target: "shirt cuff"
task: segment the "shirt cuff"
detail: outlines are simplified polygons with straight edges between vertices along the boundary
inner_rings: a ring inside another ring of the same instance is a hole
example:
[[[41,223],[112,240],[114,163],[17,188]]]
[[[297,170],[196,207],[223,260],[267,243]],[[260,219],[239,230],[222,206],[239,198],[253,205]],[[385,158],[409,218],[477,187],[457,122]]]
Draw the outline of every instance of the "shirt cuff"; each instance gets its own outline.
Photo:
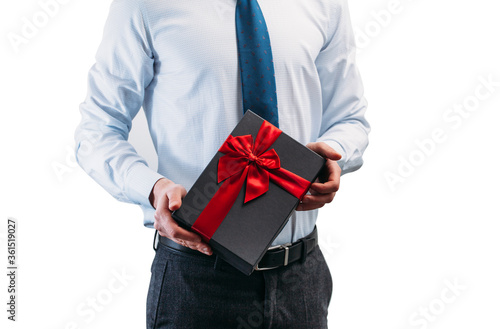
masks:
[[[127,197],[134,202],[140,204],[144,206],[153,208],[149,201],[149,197],[154,185],[159,179],[164,178],[162,175],[151,169],[145,165],[135,165],[129,172],[127,177],[126,192]]]

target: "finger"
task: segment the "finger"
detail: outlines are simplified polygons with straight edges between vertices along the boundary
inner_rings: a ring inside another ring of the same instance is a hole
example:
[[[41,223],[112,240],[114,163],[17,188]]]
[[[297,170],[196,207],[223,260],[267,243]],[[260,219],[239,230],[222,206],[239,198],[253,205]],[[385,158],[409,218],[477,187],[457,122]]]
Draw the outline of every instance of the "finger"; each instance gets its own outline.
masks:
[[[321,194],[327,194],[337,192],[340,186],[340,182],[341,170],[337,163],[331,160],[327,160],[327,162],[324,168],[324,172],[320,178],[321,182],[315,182],[310,186],[311,193],[315,194],[314,192]]]
[[[312,184],[311,185],[310,189],[312,190],[313,194],[313,195],[318,194],[328,194],[337,192],[339,189],[339,182],[337,181],[328,181],[324,183],[320,183],[316,182]]]
[[[329,193],[331,194],[311,195],[305,195],[301,202],[296,209],[299,211],[309,210],[316,209],[323,207],[326,203],[330,203],[334,199],[335,195],[335,193]]]
[[[159,230],[159,234],[168,238],[175,242],[191,249],[196,250],[203,253],[208,255],[212,255],[212,251],[210,246],[206,243],[202,241],[201,237],[197,234],[189,231],[181,227],[172,219],[172,221],[168,220],[168,224],[162,225]]]
[[[297,212],[298,211],[304,211],[318,209],[324,206],[324,204],[313,204],[305,203],[307,204],[301,203],[296,207]]]
[[[306,146],[323,157],[334,161],[340,160],[343,156],[337,152],[332,148],[330,146],[323,142],[316,142],[314,143],[310,143]]]
[[[304,196],[302,200],[302,204],[308,205],[309,204],[324,204],[332,202],[335,196],[335,193],[330,193],[328,194],[308,195]]]
[[[197,234],[189,231],[179,226],[172,217],[170,212],[167,207],[168,201],[166,198],[162,198],[159,202],[158,207],[154,215],[155,219],[154,227],[158,230],[159,234],[188,247],[192,249],[197,250],[208,255],[212,255],[212,250],[208,244],[202,241],[201,237]]]
[[[196,250],[207,255],[212,255],[212,250],[210,246],[204,242],[194,243],[190,241],[182,241],[186,247],[190,248],[191,249]]]

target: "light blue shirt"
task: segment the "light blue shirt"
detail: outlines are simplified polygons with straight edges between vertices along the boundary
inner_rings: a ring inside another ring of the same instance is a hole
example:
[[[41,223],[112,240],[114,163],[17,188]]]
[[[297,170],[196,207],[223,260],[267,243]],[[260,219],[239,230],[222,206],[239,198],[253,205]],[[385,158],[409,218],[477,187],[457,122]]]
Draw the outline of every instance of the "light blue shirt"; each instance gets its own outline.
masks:
[[[154,183],[161,177],[165,177],[189,189],[243,115],[235,29],[235,0],[202,0],[180,1],[152,0],[115,0],[111,5],[102,40],[88,78],[88,95],[80,107],[82,119],[75,133],[77,161],[87,173],[118,200],[140,205],[144,212],[144,225],[152,228],[154,211],[148,199]],[[303,144],[315,141],[325,141],[343,156],[339,163],[343,173],[354,171],[362,165],[362,155],[368,143],[367,136],[370,128],[364,117],[366,107],[361,80],[355,62],[355,44],[346,0],[259,0],[268,28],[272,46],[277,89],[280,129]],[[158,157],[158,172],[152,170],[127,140],[135,116],[142,106]],[[292,242],[310,233],[315,225],[317,214],[316,210],[295,213],[273,244]]]

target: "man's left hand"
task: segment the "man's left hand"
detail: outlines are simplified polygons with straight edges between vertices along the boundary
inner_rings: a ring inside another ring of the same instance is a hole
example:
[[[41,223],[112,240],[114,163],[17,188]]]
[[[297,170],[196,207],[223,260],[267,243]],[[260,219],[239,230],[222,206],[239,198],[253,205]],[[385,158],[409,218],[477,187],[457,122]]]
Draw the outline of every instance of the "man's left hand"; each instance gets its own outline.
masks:
[[[306,194],[295,210],[301,211],[317,209],[323,207],[326,203],[330,203],[334,199],[335,195],[339,188],[341,172],[341,168],[336,161],[341,159],[341,155],[332,148],[323,142],[315,142],[305,145],[310,149],[322,156],[326,159],[326,163],[319,175],[317,181],[312,184],[309,190],[310,194]]]

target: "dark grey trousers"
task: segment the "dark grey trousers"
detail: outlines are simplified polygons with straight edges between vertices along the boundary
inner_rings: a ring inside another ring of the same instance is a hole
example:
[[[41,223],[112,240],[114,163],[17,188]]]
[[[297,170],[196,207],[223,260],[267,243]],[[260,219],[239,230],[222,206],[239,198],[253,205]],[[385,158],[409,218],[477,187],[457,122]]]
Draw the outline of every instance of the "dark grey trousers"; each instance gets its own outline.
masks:
[[[303,329],[320,329],[327,328],[327,313],[332,291],[332,281],[330,271],[318,246],[308,256],[304,264],[298,261],[278,269],[263,271],[256,271],[250,276],[243,275],[226,263],[216,260],[216,256],[195,255],[175,250],[159,243],[151,269],[151,278],[147,301],[147,329],[154,329]]]

